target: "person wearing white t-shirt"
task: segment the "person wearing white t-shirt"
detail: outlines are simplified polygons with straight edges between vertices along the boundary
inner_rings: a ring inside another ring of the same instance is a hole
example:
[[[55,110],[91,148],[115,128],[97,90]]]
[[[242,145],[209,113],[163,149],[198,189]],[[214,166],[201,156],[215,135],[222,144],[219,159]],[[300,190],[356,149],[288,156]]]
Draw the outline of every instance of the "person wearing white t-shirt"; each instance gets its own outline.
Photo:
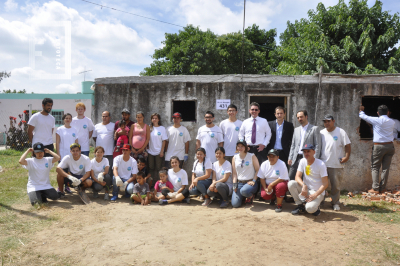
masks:
[[[321,140],[322,144],[321,153],[320,159],[324,162],[327,168],[328,177],[331,184],[331,194],[333,210],[338,211],[340,210],[339,202],[340,196],[340,185],[342,181],[343,177],[343,164],[347,162],[349,159],[351,151],[351,143],[345,131],[340,128],[335,126],[335,121],[332,115],[328,114],[324,117],[323,121],[325,129],[320,131],[321,135]]]
[[[112,175],[111,168],[112,170],[113,162],[114,139],[114,126],[115,126],[113,122],[110,122],[110,115],[109,111],[104,111],[102,114],[102,123],[99,123],[95,125],[92,137],[95,142],[96,142],[96,146],[100,146],[103,147],[104,151],[104,157],[108,159],[110,167],[109,172],[110,175]]]
[[[248,152],[248,148],[247,143],[243,140],[239,140],[236,145],[236,149],[240,152],[234,156],[232,160],[232,172],[233,178],[234,188],[231,201],[234,208],[241,207],[244,199],[246,204],[250,206],[253,204],[254,195],[257,193],[259,185],[257,174],[259,170],[259,162],[256,156],[252,153]]]
[[[98,191],[99,193],[104,187],[105,189],[104,201],[109,199],[109,189],[112,184],[112,176],[110,176],[109,171],[110,166],[108,159],[104,157],[104,148],[100,146],[97,146],[94,151],[96,157],[91,160],[92,169],[91,172],[91,177],[93,180],[93,186],[92,184],[93,192],[93,197],[96,198],[98,197]]]
[[[189,142],[191,139],[190,135],[186,127],[182,126],[180,123],[182,119],[182,115],[178,112],[177,112],[172,115],[173,121],[173,126],[168,127],[167,132],[168,139],[166,143],[165,163],[165,167],[171,168],[170,161],[171,156],[177,156],[179,159],[179,163],[181,169],[183,167],[183,163],[188,160]]]
[[[123,154],[119,155],[114,158],[113,167],[113,195],[111,201],[115,202],[118,198],[118,193],[120,186],[125,192],[125,197],[130,198],[131,194],[133,193],[134,183],[133,183],[136,179],[136,175],[138,172],[138,166],[136,160],[131,157],[130,154],[131,149],[132,149],[130,144],[124,144],[121,149]]]
[[[212,183],[208,189],[207,193],[209,196],[214,198],[221,197],[222,201],[219,208],[227,208],[229,204],[229,197],[233,191],[232,170],[232,166],[230,162],[225,159],[225,150],[223,147],[219,147],[215,150],[215,154],[217,161],[213,163],[212,179]]]
[[[225,120],[222,121],[219,126],[221,128],[224,138],[224,146],[223,146],[226,152],[226,157],[225,159],[232,163],[232,159],[236,152],[236,144],[239,139],[239,131],[241,126],[243,122],[242,121],[237,119],[236,117],[237,113],[237,108],[234,104],[230,104],[227,109],[227,111],[229,118]]]
[[[89,156],[90,146],[89,148],[90,137],[91,139],[93,133],[94,127],[92,120],[84,115],[86,109],[85,105],[81,102],[80,102],[76,104],[76,106],[77,116],[72,119],[71,126],[75,128],[77,130],[79,142],[81,146],[81,153],[87,156]]]
[[[327,169],[323,161],[315,158],[315,147],[311,144],[305,144],[302,149],[304,158],[300,160],[295,178],[295,180],[289,181],[288,188],[294,200],[297,205],[296,209],[291,212],[294,216],[305,211],[317,217],[320,213],[320,203],[324,200],[325,192],[329,184]]]
[[[53,106],[53,100],[50,98],[44,98],[42,102],[42,107],[44,109],[40,112],[36,113],[29,118],[28,125],[29,125],[28,130],[28,135],[30,143],[42,143],[48,150],[54,151],[53,139],[52,135],[55,127],[55,118],[50,114]],[[45,153],[45,157],[51,156],[50,153]]]
[[[202,195],[204,199],[202,206],[208,206],[211,202],[210,198],[207,193],[207,189],[208,189],[212,182],[211,176],[212,170],[212,164],[210,160],[206,156],[206,150],[203,148],[198,148],[196,151],[196,160],[194,163],[192,173],[192,183],[189,188],[190,195]]]
[[[152,177],[153,183],[154,184],[160,179],[158,174],[162,167],[162,163],[164,159],[164,153],[166,142],[168,138],[166,130],[161,124],[161,119],[159,113],[155,113],[151,115],[150,135],[149,148],[147,149],[148,155],[148,161],[149,171]]]
[[[196,150],[201,147],[204,148],[209,155],[208,157],[211,161],[213,163],[216,161],[215,152],[216,147],[223,147],[224,142],[223,141],[223,134],[221,129],[213,123],[214,119],[214,115],[211,111],[207,111],[204,117],[206,124],[198,129],[196,140]]]
[[[168,193],[166,199],[160,199],[159,202],[160,205],[166,205],[175,202],[181,202],[190,203],[189,193],[188,188],[188,177],[186,171],[180,168],[179,163],[179,158],[176,156],[172,156],[170,159],[171,166],[172,168],[168,170],[168,180],[173,186],[174,192]]]
[[[47,199],[56,200],[59,198],[57,191],[51,186],[50,181],[50,171],[54,163],[60,159],[59,155],[48,149],[41,143],[34,143],[33,148],[29,148],[21,157],[19,161],[21,165],[28,170],[29,174],[28,182],[27,187],[28,196],[32,205],[46,203]],[[35,157],[26,159],[28,153],[35,154]],[[48,153],[53,157],[44,157],[44,153]]]
[[[276,149],[272,149],[268,151],[268,161],[266,161],[262,164],[258,173],[258,177],[260,177],[260,182],[262,187],[261,192],[261,197],[266,200],[271,200],[270,205],[274,205],[277,200],[277,206],[275,212],[282,212],[282,203],[288,189],[287,184],[289,177],[287,168],[285,162],[279,159],[280,152]]]
[[[57,128],[56,133],[56,150],[61,159],[62,160],[65,156],[70,154],[70,145],[73,143],[79,143],[77,136],[77,131],[70,125],[72,121],[72,115],[69,113],[67,113],[63,115],[62,119],[64,123],[64,125],[60,127]]]
[[[91,172],[91,163],[89,158],[81,153],[81,147],[79,143],[74,143],[70,145],[70,155],[66,155],[61,161],[58,165],[56,170],[57,174],[58,190],[61,194],[62,197],[65,196],[63,187],[66,185],[70,187],[76,187],[79,193],[84,192],[86,188],[92,187],[92,179],[90,178]]]

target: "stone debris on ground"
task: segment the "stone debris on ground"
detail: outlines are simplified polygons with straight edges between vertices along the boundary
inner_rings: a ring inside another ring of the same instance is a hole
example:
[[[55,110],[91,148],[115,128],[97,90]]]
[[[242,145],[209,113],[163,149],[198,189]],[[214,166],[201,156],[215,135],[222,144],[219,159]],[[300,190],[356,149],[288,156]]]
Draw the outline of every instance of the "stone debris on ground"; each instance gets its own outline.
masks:
[[[392,190],[387,190],[386,192],[382,193],[374,194],[376,193],[362,192],[361,195],[363,200],[370,201],[374,201],[376,202],[381,201],[385,201],[390,203],[394,203],[400,205],[400,185],[398,185]],[[356,191],[352,192],[349,192],[348,195],[349,198],[353,198],[355,195],[360,194]]]

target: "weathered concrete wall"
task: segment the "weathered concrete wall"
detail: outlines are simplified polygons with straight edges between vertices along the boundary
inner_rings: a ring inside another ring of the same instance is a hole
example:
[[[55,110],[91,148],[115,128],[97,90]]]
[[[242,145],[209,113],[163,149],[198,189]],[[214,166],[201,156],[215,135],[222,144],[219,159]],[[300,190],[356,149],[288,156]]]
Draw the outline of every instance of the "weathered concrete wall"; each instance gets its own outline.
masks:
[[[309,110],[309,122],[322,127],[322,119],[325,113],[331,113],[335,118],[338,126],[345,130],[352,142],[352,157],[345,167],[345,175],[342,188],[352,190],[360,190],[371,186],[370,156],[373,143],[369,141],[361,141],[357,132],[360,122],[358,115],[358,107],[361,103],[362,95],[400,96],[400,76],[390,75],[384,77],[380,76],[328,75],[323,75],[318,102],[317,97],[320,85],[318,76],[281,76],[259,75],[244,75],[243,82],[240,75],[228,75],[224,76],[173,76],[104,78],[96,79],[95,104],[92,117],[95,123],[101,122],[101,112],[107,110],[111,112],[112,121],[119,120],[122,107],[127,107],[134,113],[139,110],[145,113],[146,124],[150,122],[150,115],[155,112],[161,114],[163,126],[171,125],[172,100],[196,100],[196,116],[197,122],[182,122],[188,129],[191,136],[189,159],[184,168],[190,176],[193,162],[197,129],[204,124],[203,115],[208,109],[215,113],[215,125],[227,118],[226,110],[216,110],[216,99],[231,99],[232,103],[238,106],[238,118],[242,120],[248,117],[248,95],[255,94],[267,95],[272,94],[290,94],[288,120],[299,126],[295,116],[296,110],[303,109]],[[398,151],[392,161],[389,188],[400,183],[400,165]],[[395,143],[396,150],[400,148],[399,144]]]

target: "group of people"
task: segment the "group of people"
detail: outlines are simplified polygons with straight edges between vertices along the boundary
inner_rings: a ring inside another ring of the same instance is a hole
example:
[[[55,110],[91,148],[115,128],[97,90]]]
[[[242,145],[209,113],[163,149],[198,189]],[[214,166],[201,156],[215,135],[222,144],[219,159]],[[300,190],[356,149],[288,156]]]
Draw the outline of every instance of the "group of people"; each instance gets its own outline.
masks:
[[[29,171],[28,194],[32,204],[44,202],[62,197],[74,187],[80,192],[92,187],[94,197],[98,197],[98,192],[105,189],[104,199],[109,200],[109,192],[113,191],[111,201],[116,201],[120,190],[135,203],[146,205],[153,201],[165,206],[174,202],[190,202],[190,197],[197,194],[206,206],[220,198],[220,208],[226,208],[231,203],[234,208],[247,204],[251,205],[258,194],[261,200],[268,200],[277,213],[281,211],[284,199],[297,205],[292,214],[307,212],[316,216],[320,214],[320,205],[325,197],[325,191],[330,183],[333,210],[339,211],[340,186],[343,176],[343,165],[350,159],[351,145],[349,138],[344,130],[336,126],[334,117],[328,114],[323,118],[324,130],[308,122],[308,114],[305,109],[295,113],[300,126],[295,128],[292,123],[285,121],[285,109],[280,106],[275,108],[276,120],[272,121],[259,117],[260,105],[255,102],[250,104],[250,117],[242,122],[237,117],[237,107],[232,104],[227,107],[228,118],[218,125],[214,125],[214,114],[209,110],[204,115],[205,125],[197,129],[195,159],[193,166],[190,185],[187,172],[182,167],[189,157],[189,144],[191,138],[187,129],[181,125],[182,116],[179,112],[172,115],[173,125],[166,128],[161,125],[161,116],[156,113],[150,115],[150,124],[145,124],[144,112],[136,112],[136,122],[131,121],[131,113],[126,107],[122,111],[122,119],[114,123],[110,121],[110,112],[104,110],[101,123],[93,125],[91,119],[85,116],[85,106],[82,102],[76,105],[76,118],[68,113],[63,116],[64,125],[56,130],[56,154],[54,150],[52,135],[55,125],[51,112],[53,101],[47,97],[42,102],[43,110],[30,117],[28,133],[33,146],[22,155],[20,161]],[[393,141],[395,132],[400,131],[400,123],[388,117],[389,111],[385,105],[378,108],[378,117],[370,117],[365,114],[361,105],[359,116],[372,125],[374,133],[374,144],[372,156],[372,169],[373,183],[371,192],[377,193],[385,191],[391,159],[394,153]],[[51,166],[58,161],[57,172],[58,191],[51,187],[49,177]],[[91,137],[95,142],[95,158],[89,159],[89,143]],[[382,177],[379,183],[379,169],[382,164]],[[32,158],[26,158],[31,151]]]

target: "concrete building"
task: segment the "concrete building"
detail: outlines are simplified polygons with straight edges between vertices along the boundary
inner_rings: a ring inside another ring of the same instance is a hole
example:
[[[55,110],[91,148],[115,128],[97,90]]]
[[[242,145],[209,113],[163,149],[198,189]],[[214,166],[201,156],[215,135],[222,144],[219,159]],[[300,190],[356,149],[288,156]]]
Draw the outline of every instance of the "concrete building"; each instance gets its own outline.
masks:
[[[359,76],[355,75],[319,74],[311,76],[244,75],[243,81],[239,75],[203,76],[167,76],[99,78],[95,80],[94,103],[92,118],[94,123],[100,123],[102,111],[107,110],[111,112],[112,121],[119,120],[122,108],[127,107],[131,110],[133,121],[136,111],[143,111],[145,115],[145,122],[150,124],[150,115],[155,112],[161,114],[162,124],[166,126],[171,125],[171,114],[178,111],[183,114],[183,125],[187,127],[192,139],[190,145],[189,160],[184,167],[191,176],[195,145],[195,140],[198,128],[205,124],[203,117],[206,111],[211,109],[215,114],[215,125],[227,118],[226,107],[229,102],[238,106],[238,118],[243,120],[249,116],[248,110],[250,102],[256,101],[261,104],[261,111],[260,116],[269,120],[274,119],[274,108],[278,105],[284,106],[287,110],[287,120],[293,122],[295,126],[299,126],[296,120],[296,111],[302,109],[308,110],[310,123],[323,127],[322,119],[326,113],[331,113],[335,118],[336,124],[347,132],[352,142],[352,154],[350,160],[345,166],[345,172],[343,189],[354,190],[360,190],[371,187],[371,179],[370,160],[372,148],[372,134],[370,128],[358,118],[358,106],[364,104],[368,115],[376,115],[377,105],[386,104],[392,109],[394,118],[400,118],[400,109],[396,108],[400,102],[400,75],[369,75]],[[395,146],[398,151],[393,159],[388,187],[392,188],[396,184],[400,184],[400,145],[396,141]]]
[[[29,120],[29,110],[34,111],[42,111],[42,100],[45,98],[53,98],[53,108],[51,114],[55,117],[56,123],[56,128],[63,125],[62,116],[67,113],[71,113],[73,117],[76,116],[75,104],[82,101],[86,107],[86,113],[90,118],[92,111],[92,107],[94,104],[94,100],[93,91],[90,87],[95,83],[92,81],[86,81],[82,83],[82,91],[76,94],[30,94],[8,93],[0,93],[0,145],[4,145],[6,141],[5,131],[6,129],[4,125],[6,125],[8,129],[10,125],[10,116],[16,117],[18,122],[20,121],[18,115],[23,115],[23,120],[27,121]],[[54,130],[53,138],[55,143],[55,134],[56,130]],[[24,114],[25,109],[28,113],[28,114]]]

